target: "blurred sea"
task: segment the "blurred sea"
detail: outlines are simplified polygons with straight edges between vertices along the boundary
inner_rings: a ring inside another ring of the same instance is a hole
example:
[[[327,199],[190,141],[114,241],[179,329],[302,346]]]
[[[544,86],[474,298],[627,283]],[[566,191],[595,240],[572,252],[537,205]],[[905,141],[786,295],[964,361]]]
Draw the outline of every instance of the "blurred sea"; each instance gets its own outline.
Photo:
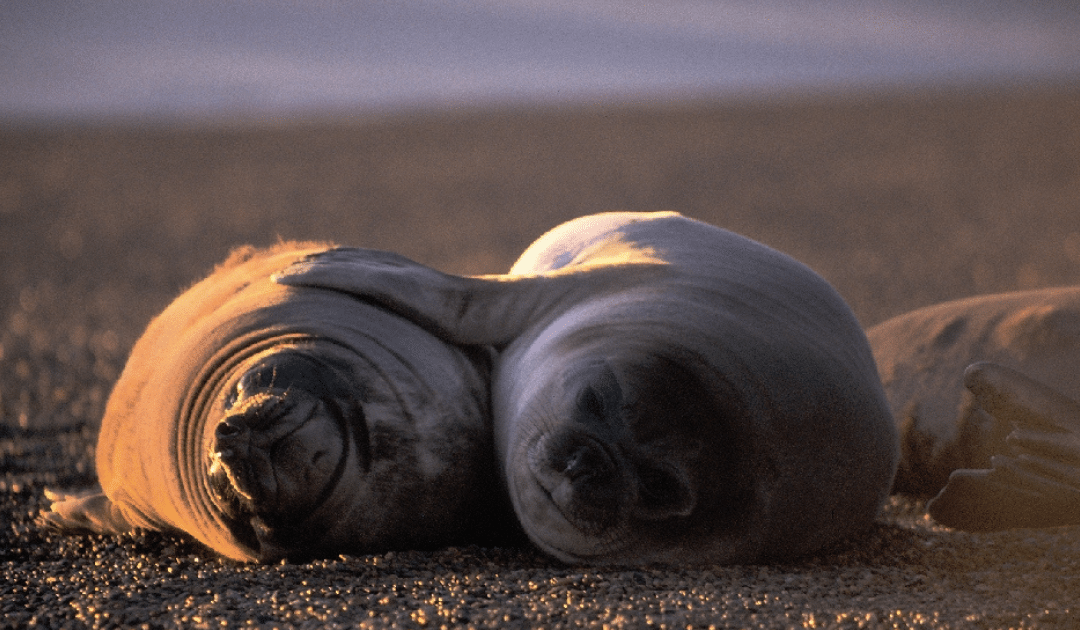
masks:
[[[616,0],[431,0],[417,1],[249,0],[16,0],[0,3],[0,120],[42,120],[255,118],[522,103],[581,103],[724,96],[787,91],[1049,81],[1080,77],[1080,4],[1069,0]]]

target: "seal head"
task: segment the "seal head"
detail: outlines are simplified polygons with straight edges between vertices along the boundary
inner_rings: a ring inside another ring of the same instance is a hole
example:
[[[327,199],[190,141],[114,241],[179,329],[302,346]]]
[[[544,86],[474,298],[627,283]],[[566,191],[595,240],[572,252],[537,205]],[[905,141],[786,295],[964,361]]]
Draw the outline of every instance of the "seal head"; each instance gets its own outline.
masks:
[[[639,549],[663,547],[673,529],[686,528],[694,514],[709,513],[712,528],[734,527],[737,505],[750,497],[738,495],[745,484],[736,479],[740,458],[728,424],[717,419],[734,417],[736,398],[717,396],[719,388],[704,382],[679,362],[656,354],[629,362],[590,358],[568,372],[563,380],[549,383],[524,413],[530,422],[522,423],[506,454],[508,489],[528,535],[538,546],[556,557],[577,562],[639,554]]]

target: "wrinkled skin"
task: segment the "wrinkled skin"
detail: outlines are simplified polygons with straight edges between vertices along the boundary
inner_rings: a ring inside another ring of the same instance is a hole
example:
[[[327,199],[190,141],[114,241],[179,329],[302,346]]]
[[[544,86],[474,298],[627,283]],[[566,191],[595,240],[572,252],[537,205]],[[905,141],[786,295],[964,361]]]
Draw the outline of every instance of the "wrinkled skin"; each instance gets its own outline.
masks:
[[[113,533],[142,528],[185,532],[230,559],[261,561],[432,546],[481,538],[513,527],[510,514],[500,511],[490,462],[491,432],[487,384],[490,358],[486,349],[451,346],[400,317],[332,290],[287,287],[270,281],[271,274],[306,256],[325,250],[325,246],[283,244],[272,250],[240,252],[178,298],[152,322],[136,345],[109,399],[97,446],[97,469],[102,491],[81,495],[50,494],[55,503],[41,518],[54,527]]]
[[[670,213],[611,213],[580,218],[557,227],[530,246],[506,276],[453,277],[386,252],[346,249],[317,254],[275,276],[280,283],[345,291],[383,305],[456,344],[489,344],[499,349],[491,384],[495,450],[504,485],[523,529],[540,549],[567,562],[688,564],[750,562],[811,552],[869,526],[889,492],[898,458],[897,437],[866,338],[846,304],[824,280],[791,258],[738,235]]]

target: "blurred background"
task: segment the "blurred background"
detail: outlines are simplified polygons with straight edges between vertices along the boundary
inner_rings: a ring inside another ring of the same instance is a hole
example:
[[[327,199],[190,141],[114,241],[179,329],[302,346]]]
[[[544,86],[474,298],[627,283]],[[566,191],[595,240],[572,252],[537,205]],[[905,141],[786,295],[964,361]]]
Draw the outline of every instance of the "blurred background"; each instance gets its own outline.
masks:
[[[593,0],[426,0],[421,2],[310,0],[139,0],[117,1],[45,0],[38,2],[11,1],[0,4],[0,117],[17,120],[183,119],[292,117],[332,113],[398,112],[402,109],[706,98],[795,90],[1001,83],[1074,77],[1080,68],[1080,7],[1070,0]]]
[[[866,326],[911,308],[963,295],[1080,282],[1080,6],[1073,1],[967,0],[428,0],[422,2],[305,0],[45,0],[0,2],[0,427],[94,425],[131,344],[154,314],[237,246],[305,238],[398,251],[423,263],[456,273],[504,272],[525,246],[549,228],[572,217],[609,210],[674,210],[744,234],[803,259],[837,287]]]

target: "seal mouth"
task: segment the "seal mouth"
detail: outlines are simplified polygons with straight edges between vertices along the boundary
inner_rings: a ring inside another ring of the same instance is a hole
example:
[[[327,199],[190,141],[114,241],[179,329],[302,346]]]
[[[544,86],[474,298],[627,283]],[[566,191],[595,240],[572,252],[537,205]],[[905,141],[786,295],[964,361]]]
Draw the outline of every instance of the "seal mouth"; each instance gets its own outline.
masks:
[[[554,434],[540,435],[526,451],[526,461],[533,478],[566,521],[585,534],[596,535],[624,520],[632,493],[620,458],[602,441],[582,431],[561,431]]]
[[[304,417],[294,424],[287,419],[300,405],[300,401],[288,400],[284,397],[266,396],[267,401],[253,401],[256,406],[265,405],[271,407],[264,412],[245,412],[230,414],[216,427],[210,472],[212,477],[224,475],[231,490],[251,512],[258,512],[257,506],[273,505],[277,502],[279,490],[282,484],[277,470],[273,464],[275,451],[284,443],[293,437],[313,420],[319,410],[319,403],[311,404]],[[269,439],[257,440],[257,433],[270,429]],[[268,446],[259,445],[259,441],[269,441]]]
[[[540,435],[523,442],[507,463],[507,480],[512,505],[525,532],[535,545],[545,552],[565,562],[587,562],[618,555],[618,550],[630,544],[629,515],[630,494],[619,455],[600,439],[583,431],[569,429],[551,434]]]
[[[330,497],[344,475],[349,458],[340,434],[335,432],[332,440],[338,442],[340,454],[328,449],[304,450],[312,440],[305,440],[305,432],[326,433],[323,424],[326,408],[323,402],[304,396],[292,401],[273,400],[274,396],[266,396],[262,404],[269,408],[270,420],[257,412],[254,422],[247,404],[241,412],[228,415],[216,428],[209,472],[210,489],[232,532],[240,541],[255,551],[260,561],[271,561],[295,555],[311,541],[312,533],[305,525]]]
[[[331,497],[352,461],[367,470],[367,425],[358,390],[337,367],[323,359],[294,351],[266,356],[239,378],[231,393],[225,396],[225,417],[214,427],[208,450],[207,485],[210,495],[236,539],[256,552],[261,559],[275,559],[287,550],[306,547],[315,536],[303,526]],[[355,448],[359,458],[350,457]]]

